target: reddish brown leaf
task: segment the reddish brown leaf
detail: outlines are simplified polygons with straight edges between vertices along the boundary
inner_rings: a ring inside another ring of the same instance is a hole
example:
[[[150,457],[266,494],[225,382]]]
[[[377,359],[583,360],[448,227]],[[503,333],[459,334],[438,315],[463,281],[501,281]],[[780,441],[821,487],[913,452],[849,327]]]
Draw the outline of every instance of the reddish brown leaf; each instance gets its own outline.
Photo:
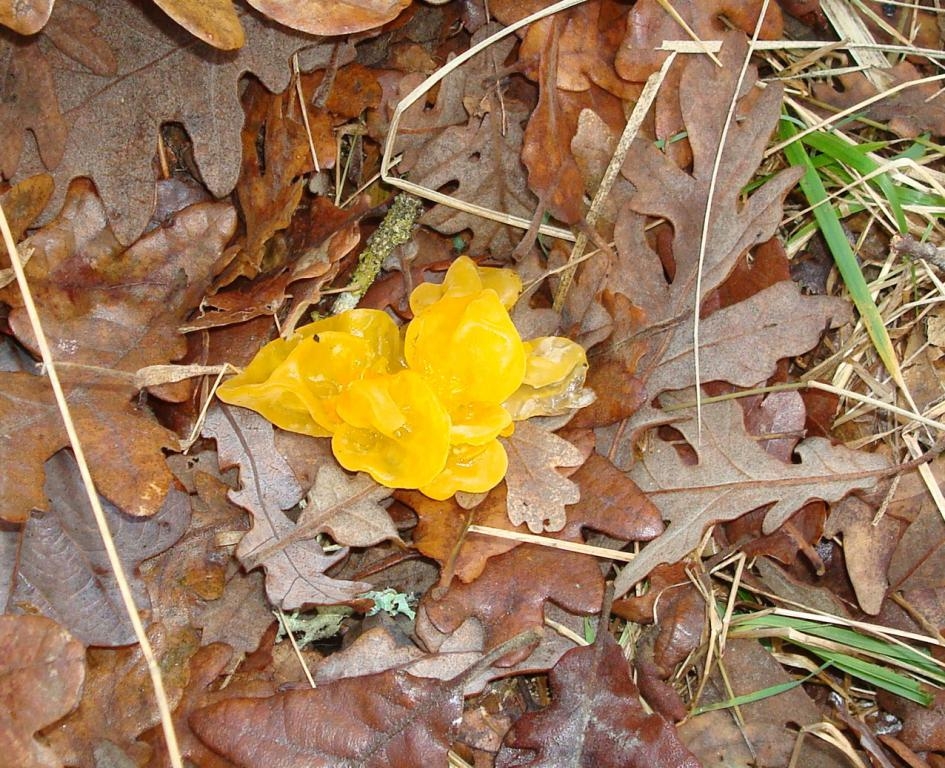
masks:
[[[121,248],[108,226],[102,205],[88,182],[76,182],[60,216],[25,242],[34,254],[25,268],[42,315],[45,332],[58,362],[74,420],[82,438],[99,492],[129,515],[148,515],[160,508],[172,480],[161,451],[177,445],[177,438],[131,402],[137,392],[132,375],[146,365],[167,363],[185,354],[186,342],[175,330],[182,319],[199,301],[220,265],[222,250],[235,225],[235,215],[229,204],[209,203],[191,206],[126,250]],[[31,508],[43,509],[42,463],[68,440],[44,378],[23,373],[2,373],[0,382],[0,463],[20,469],[17,473],[4,472],[0,478],[0,498],[4,499],[3,518],[22,521]],[[0,289],[0,301],[14,305],[8,320],[19,341],[35,352],[32,329],[16,288]]]
[[[45,492],[49,500],[47,512],[32,515],[23,528],[14,591],[10,599],[10,609],[20,612],[45,615],[68,627],[77,638],[88,645],[119,646],[135,642],[135,635],[121,599],[117,582],[102,547],[101,536],[94,520],[74,458],[68,451],[60,451],[46,462]],[[172,488],[163,506],[153,517],[130,519],[102,498],[101,503],[138,607],[144,611],[150,606],[147,592],[135,573],[140,562],[167,549],[181,536],[191,518],[187,495]]]
[[[471,617],[477,618],[485,631],[485,649],[491,649],[520,633],[543,625],[545,601],[552,601],[569,612],[588,615],[600,610],[604,587],[604,581],[596,561],[589,556],[524,543],[507,553],[490,558],[481,576],[469,585],[454,581],[446,593],[441,595],[430,592],[424,597],[418,612],[417,633],[429,647],[439,647],[435,634],[454,632]],[[526,657],[528,652],[516,652],[505,657],[501,666],[511,666]]]
[[[514,725],[497,757],[496,768],[559,768],[564,765],[586,768],[651,768],[655,766],[675,766],[679,768],[698,768],[700,764],[681,742],[673,726],[658,715],[645,713],[621,649],[607,631],[600,631],[595,645],[569,651],[548,674],[555,701],[544,711],[524,714]]]
[[[181,121],[194,142],[194,158],[207,185],[216,198],[227,195],[235,184],[239,170],[241,113],[236,82],[243,73],[252,71],[272,91],[282,91],[288,83],[290,54],[305,46],[300,65],[307,69],[325,65],[332,55],[333,43],[313,44],[309,36],[264,22],[258,15],[245,13],[239,18],[246,32],[246,44],[236,52],[219,51],[195,44],[193,38],[164,15],[146,13],[146,8],[118,0],[96,3],[94,13],[81,6],[59,3],[46,30],[19,49],[18,56],[28,56],[16,82],[26,96],[19,107],[0,112],[0,132],[13,145],[0,159],[5,176],[19,178],[48,168],[57,181],[53,206],[61,205],[68,181],[76,176],[94,177],[119,240],[129,242],[138,236],[147,222],[153,205],[153,173],[151,161],[161,122]],[[75,23],[56,28],[57,18],[64,9],[83,8],[85,28]],[[23,133],[31,123],[36,127],[42,163],[28,143],[20,159]],[[111,59],[111,67],[97,68],[94,75],[75,65],[77,56],[85,63],[89,53],[96,62]],[[57,99],[67,124],[53,109]],[[348,59],[349,49],[341,50],[341,63]]]
[[[237,697],[260,697],[271,696],[275,690],[275,683],[264,679],[264,675],[240,672],[230,675],[233,659],[233,649],[222,643],[213,643],[201,647],[190,660],[188,683],[174,712],[173,719],[181,755],[202,768],[231,768],[234,764],[207,748],[190,728],[189,719],[191,714],[213,703]],[[171,765],[161,729],[155,728],[143,734],[142,740],[151,744],[154,750],[148,768],[167,768]],[[227,678],[225,688],[215,685],[222,678]]]
[[[43,616],[0,616],[0,741],[3,764],[20,768],[59,768],[63,764],[53,750],[34,738],[34,734],[69,713],[78,704],[85,674],[84,649],[67,631]]]
[[[301,500],[304,492],[285,460],[275,449],[272,424],[248,409],[219,407],[210,411],[205,424],[205,433],[217,441],[221,467],[240,466],[241,490],[230,492],[229,498],[253,514],[253,527],[240,541],[237,556],[247,570],[262,566],[266,569],[268,595],[271,602],[288,610],[307,604],[329,605],[354,600],[359,594],[372,589],[369,583],[332,579],[324,572],[348,556],[344,547],[328,556],[315,537],[324,524],[322,520],[308,528],[301,519],[298,526],[284,514]],[[348,511],[345,505],[362,503],[363,487],[355,485],[341,493],[349,493],[333,510],[340,515],[356,512],[357,506]]]
[[[231,699],[200,710],[190,717],[191,727],[206,744],[246,768],[337,768],[344,765],[380,768],[445,764],[452,729],[462,714],[462,684],[456,681],[442,682],[393,671],[319,684],[316,689],[281,693],[265,699]]]

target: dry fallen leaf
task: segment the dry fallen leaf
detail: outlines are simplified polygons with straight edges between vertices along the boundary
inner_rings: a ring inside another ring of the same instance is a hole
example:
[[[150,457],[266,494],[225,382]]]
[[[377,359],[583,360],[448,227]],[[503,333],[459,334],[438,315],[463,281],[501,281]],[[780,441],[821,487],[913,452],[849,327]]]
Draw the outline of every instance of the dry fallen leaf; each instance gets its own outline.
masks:
[[[557,467],[575,468],[583,464],[585,457],[581,450],[562,438],[542,428],[529,419],[518,423],[512,436],[502,439],[510,459],[506,480],[508,491],[508,516],[513,525],[527,524],[533,533],[562,530],[566,522],[565,505],[578,503],[582,495],[578,485],[558,472]]]
[[[175,21],[192,34],[201,40],[221,50],[234,50],[242,47],[245,41],[245,36],[232,0],[154,0],[156,4]]]
[[[763,697],[756,701],[741,704],[739,720],[735,721],[729,709],[716,710],[697,715],[680,726],[680,735],[705,767],[746,768],[758,765],[775,766],[802,765],[806,768],[830,768],[848,762],[827,740],[805,738],[798,746],[797,728],[819,723],[823,717],[820,708],[802,687],[794,687],[777,695]],[[753,694],[773,686],[788,684],[794,680],[758,641],[743,639],[731,639],[727,642],[722,662],[725,666],[725,679],[716,671],[711,675],[702,705],[726,701],[732,697]],[[797,747],[798,755],[792,754]]]
[[[528,218],[534,214],[535,202],[526,185],[524,168],[519,159],[522,136],[521,122],[526,114],[521,104],[508,100],[505,105],[505,118],[497,111],[491,111],[481,117],[471,117],[466,125],[449,127],[425,144],[417,162],[410,169],[410,179],[430,189],[439,189],[447,185],[457,185],[453,197],[508,214]],[[420,222],[443,233],[454,234],[470,228],[479,247],[501,257],[508,254],[515,242],[507,226],[457,209],[439,205],[424,215]]]
[[[74,420],[81,435],[98,491],[129,515],[150,515],[160,508],[172,480],[162,450],[177,447],[178,439],[132,399],[138,394],[132,375],[145,366],[168,363],[184,355],[187,342],[175,330],[185,316],[196,306],[223,260],[223,247],[235,228],[235,213],[228,203],[205,203],[189,207],[127,249],[120,247],[107,222],[103,206],[87,180],[73,183],[67,203],[56,219],[27,239],[23,247],[34,252],[25,269],[57,362]],[[45,378],[26,372],[0,373],[0,464],[9,469],[0,475],[0,517],[22,521],[31,509],[43,509],[46,501],[42,491],[43,461],[69,442]],[[10,305],[9,324],[18,340],[38,357],[31,325],[15,285],[0,290],[0,301]]]
[[[700,764],[680,740],[673,725],[656,714],[647,714],[642,705],[622,650],[607,630],[600,631],[593,646],[576,648],[568,652],[548,674],[554,702],[544,710],[527,713],[518,719],[507,736],[495,762],[496,768],[559,768],[566,765],[578,768],[650,768],[668,766],[679,768],[698,768]]]
[[[6,176],[16,179],[47,169],[57,180],[53,208],[60,206],[69,180],[82,175],[94,178],[119,241],[133,241],[147,224],[154,202],[152,160],[161,123],[177,121],[183,124],[193,142],[194,158],[207,187],[218,198],[230,193],[239,174],[241,111],[237,83],[243,73],[252,72],[272,91],[283,91],[289,80],[291,54],[305,46],[300,65],[308,70],[328,63],[335,46],[273,24],[254,14],[243,13],[239,19],[246,31],[246,44],[236,52],[207,49],[164,16],[146,13],[144,7],[121,0],[105,0],[96,4],[94,13],[71,0],[59,3],[47,28],[23,47],[0,42],[4,57],[15,52],[16,67],[11,85],[24,93],[13,108],[8,101],[0,112],[0,136],[7,137],[0,150],[0,163]],[[55,26],[60,14],[79,8],[86,17],[86,29],[71,23],[65,30]],[[37,135],[40,158],[30,142],[23,147],[23,134],[31,125]],[[87,70],[87,59],[104,61],[111,56],[111,64]],[[351,49],[341,46],[339,64],[349,60]],[[93,55],[76,60],[88,50]],[[63,117],[56,118],[56,103]]]
[[[650,543],[621,572],[615,581],[616,595],[622,595],[659,563],[672,563],[682,559],[695,548],[708,525],[736,518],[754,509],[770,504],[762,527],[765,533],[773,531],[810,499],[838,500],[853,490],[869,488],[888,465],[883,457],[834,446],[824,438],[810,438],[797,443],[798,463],[785,463],[771,456],[744,430],[742,410],[735,401],[719,401],[703,406],[701,434],[698,429],[693,408],[673,412],[679,420],[673,424],[699,463],[686,462],[672,441],[652,437],[643,457],[629,474],[660,509],[669,526],[666,532]]]
[[[252,6],[274,20],[291,28],[312,34],[326,36],[351,34],[381,26],[394,19],[410,4],[411,0],[296,0],[290,3],[283,0],[247,0]]]
[[[315,537],[325,521],[333,519],[346,524],[345,504],[353,501],[356,505],[371,504],[371,492],[377,494],[376,486],[366,491],[357,478],[335,498],[344,499],[338,507],[332,504],[308,513],[316,522],[307,527],[302,517],[296,525],[284,513],[300,501],[304,493],[286,461],[275,449],[272,424],[248,409],[220,407],[210,410],[203,432],[217,441],[221,467],[239,466],[241,489],[229,493],[230,499],[253,514],[253,527],[241,540],[236,554],[247,570],[259,567],[265,568],[267,594],[271,602],[287,610],[307,604],[331,605],[353,600],[373,587],[368,583],[330,578],[324,572],[346,558],[348,550],[341,548],[329,556]],[[330,493],[338,493],[328,480]],[[368,512],[366,519],[377,517]]]
[[[3,0],[0,4],[0,24],[6,26],[21,35],[32,35],[39,31],[46,23],[53,9],[56,0]]]
[[[418,678],[397,670],[319,684],[315,690],[292,691],[258,699],[231,699],[196,711],[190,718],[191,727],[206,744],[246,768],[337,768],[341,766],[376,767],[446,765],[450,734],[462,715],[463,686],[460,680],[446,681]]]
[[[62,450],[47,461],[45,491],[49,500],[47,513],[33,513],[23,528],[14,587],[7,611],[47,615],[66,627],[86,645],[119,646],[135,642],[135,635],[120,596],[118,584],[111,570],[75,461],[70,452]],[[178,540],[191,520],[187,495],[172,488],[160,510],[148,518],[129,518],[103,498],[101,503],[134,597],[140,611],[151,607],[148,595],[136,571],[140,562],[165,550]]]
[[[85,674],[84,647],[64,629],[44,616],[0,616],[0,742],[3,764],[20,768],[58,768],[62,765],[60,756],[41,740],[34,738],[34,734],[68,714],[78,704]]]

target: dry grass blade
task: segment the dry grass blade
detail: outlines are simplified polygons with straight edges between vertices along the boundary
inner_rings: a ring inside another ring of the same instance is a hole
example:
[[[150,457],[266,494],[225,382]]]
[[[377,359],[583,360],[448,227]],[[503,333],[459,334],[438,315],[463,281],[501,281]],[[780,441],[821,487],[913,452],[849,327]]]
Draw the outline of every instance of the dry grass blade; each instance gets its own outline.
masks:
[[[158,708],[169,757],[173,768],[184,768],[170,710],[157,660],[142,623],[118,553],[110,532],[85,456],[81,441],[72,418],[58,375],[53,357],[4,211],[0,205],[0,229],[36,340],[64,424],[98,529],[119,589],[123,603],[146,661]]]

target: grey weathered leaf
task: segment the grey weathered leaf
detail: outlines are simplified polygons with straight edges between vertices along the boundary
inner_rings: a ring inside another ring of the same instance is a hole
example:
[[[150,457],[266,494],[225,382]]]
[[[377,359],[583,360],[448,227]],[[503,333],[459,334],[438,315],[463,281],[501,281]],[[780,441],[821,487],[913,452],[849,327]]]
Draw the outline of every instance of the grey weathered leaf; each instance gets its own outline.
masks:
[[[577,503],[581,498],[579,486],[558,472],[556,467],[578,467],[585,461],[585,455],[571,443],[527,420],[518,423],[512,436],[503,440],[509,457],[509,465],[506,477],[508,492],[508,516],[513,525],[527,524],[534,533],[562,530],[566,522],[565,505]]]
[[[629,474],[657,506],[669,525],[666,532],[648,544],[632,562],[626,566],[615,581],[616,595],[624,594],[658,564],[678,562],[696,547],[708,525],[734,519],[754,509],[770,504],[763,525],[763,531],[770,534],[806,502],[813,499],[836,501],[851,491],[871,487],[887,465],[885,458],[833,445],[823,437],[802,440],[795,449],[800,463],[785,463],[771,456],[744,430],[741,407],[733,401],[720,401],[703,406],[701,435],[697,428],[694,409],[673,413],[685,419],[675,424],[699,459],[696,464],[685,463],[672,443],[652,438],[643,457]]]
[[[247,570],[262,566],[265,570],[267,595],[272,603],[287,610],[307,604],[335,604],[351,600],[371,588],[371,584],[330,578],[324,572],[348,556],[345,547],[329,555],[314,538],[316,531],[297,527],[285,513],[300,501],[304,492],[286,461],[276,450],[272,425],[256,413],[242,408],[219,407],[210,410],[203,432],[217,441],[221,467],[239,466],[241,488],[228,494],[231,500],[249,511],[253,518],[253,528],[241,539],[236,555]]]
[[[135,635],[124,607],[72,453],[62,449],[45,463],[46,480],[44,488],[49,500],[49,512],[34,514],[24,526],[14,590],[7,610],[45,615],[65,626],[86,645],[119,646],[135,643]],[[145,586],[134,573],[140,562],[165,550],[177,541],[190,521],[189,499],[185,493],[172,488],[167,494],[163,507],[152,517],[136,518],[125,515],[103,497],[101,503],[139,610],[149,609],[150,603]]]

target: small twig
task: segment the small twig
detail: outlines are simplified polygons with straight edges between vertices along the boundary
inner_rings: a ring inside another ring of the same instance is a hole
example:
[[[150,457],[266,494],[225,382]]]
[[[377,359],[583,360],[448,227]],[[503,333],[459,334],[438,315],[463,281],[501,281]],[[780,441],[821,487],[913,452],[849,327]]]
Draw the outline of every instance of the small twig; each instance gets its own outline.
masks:
[[[945,248],[937,247],[928,242],[920,242],[907,235],[894,235],[890,242],[891,249],[901,254],[914,259],[923,259],[941,271],[945,272]]]
[[[409,241],[412,237],[414,225],[422,212],[422,203],[418,198],[403,193],[397,195],[378,229],[369,237],[359,259],[349,285],[335,301],[332,307],[333,315],[354,308],[373,283],[381,269],[382,265],[396,247]]]

